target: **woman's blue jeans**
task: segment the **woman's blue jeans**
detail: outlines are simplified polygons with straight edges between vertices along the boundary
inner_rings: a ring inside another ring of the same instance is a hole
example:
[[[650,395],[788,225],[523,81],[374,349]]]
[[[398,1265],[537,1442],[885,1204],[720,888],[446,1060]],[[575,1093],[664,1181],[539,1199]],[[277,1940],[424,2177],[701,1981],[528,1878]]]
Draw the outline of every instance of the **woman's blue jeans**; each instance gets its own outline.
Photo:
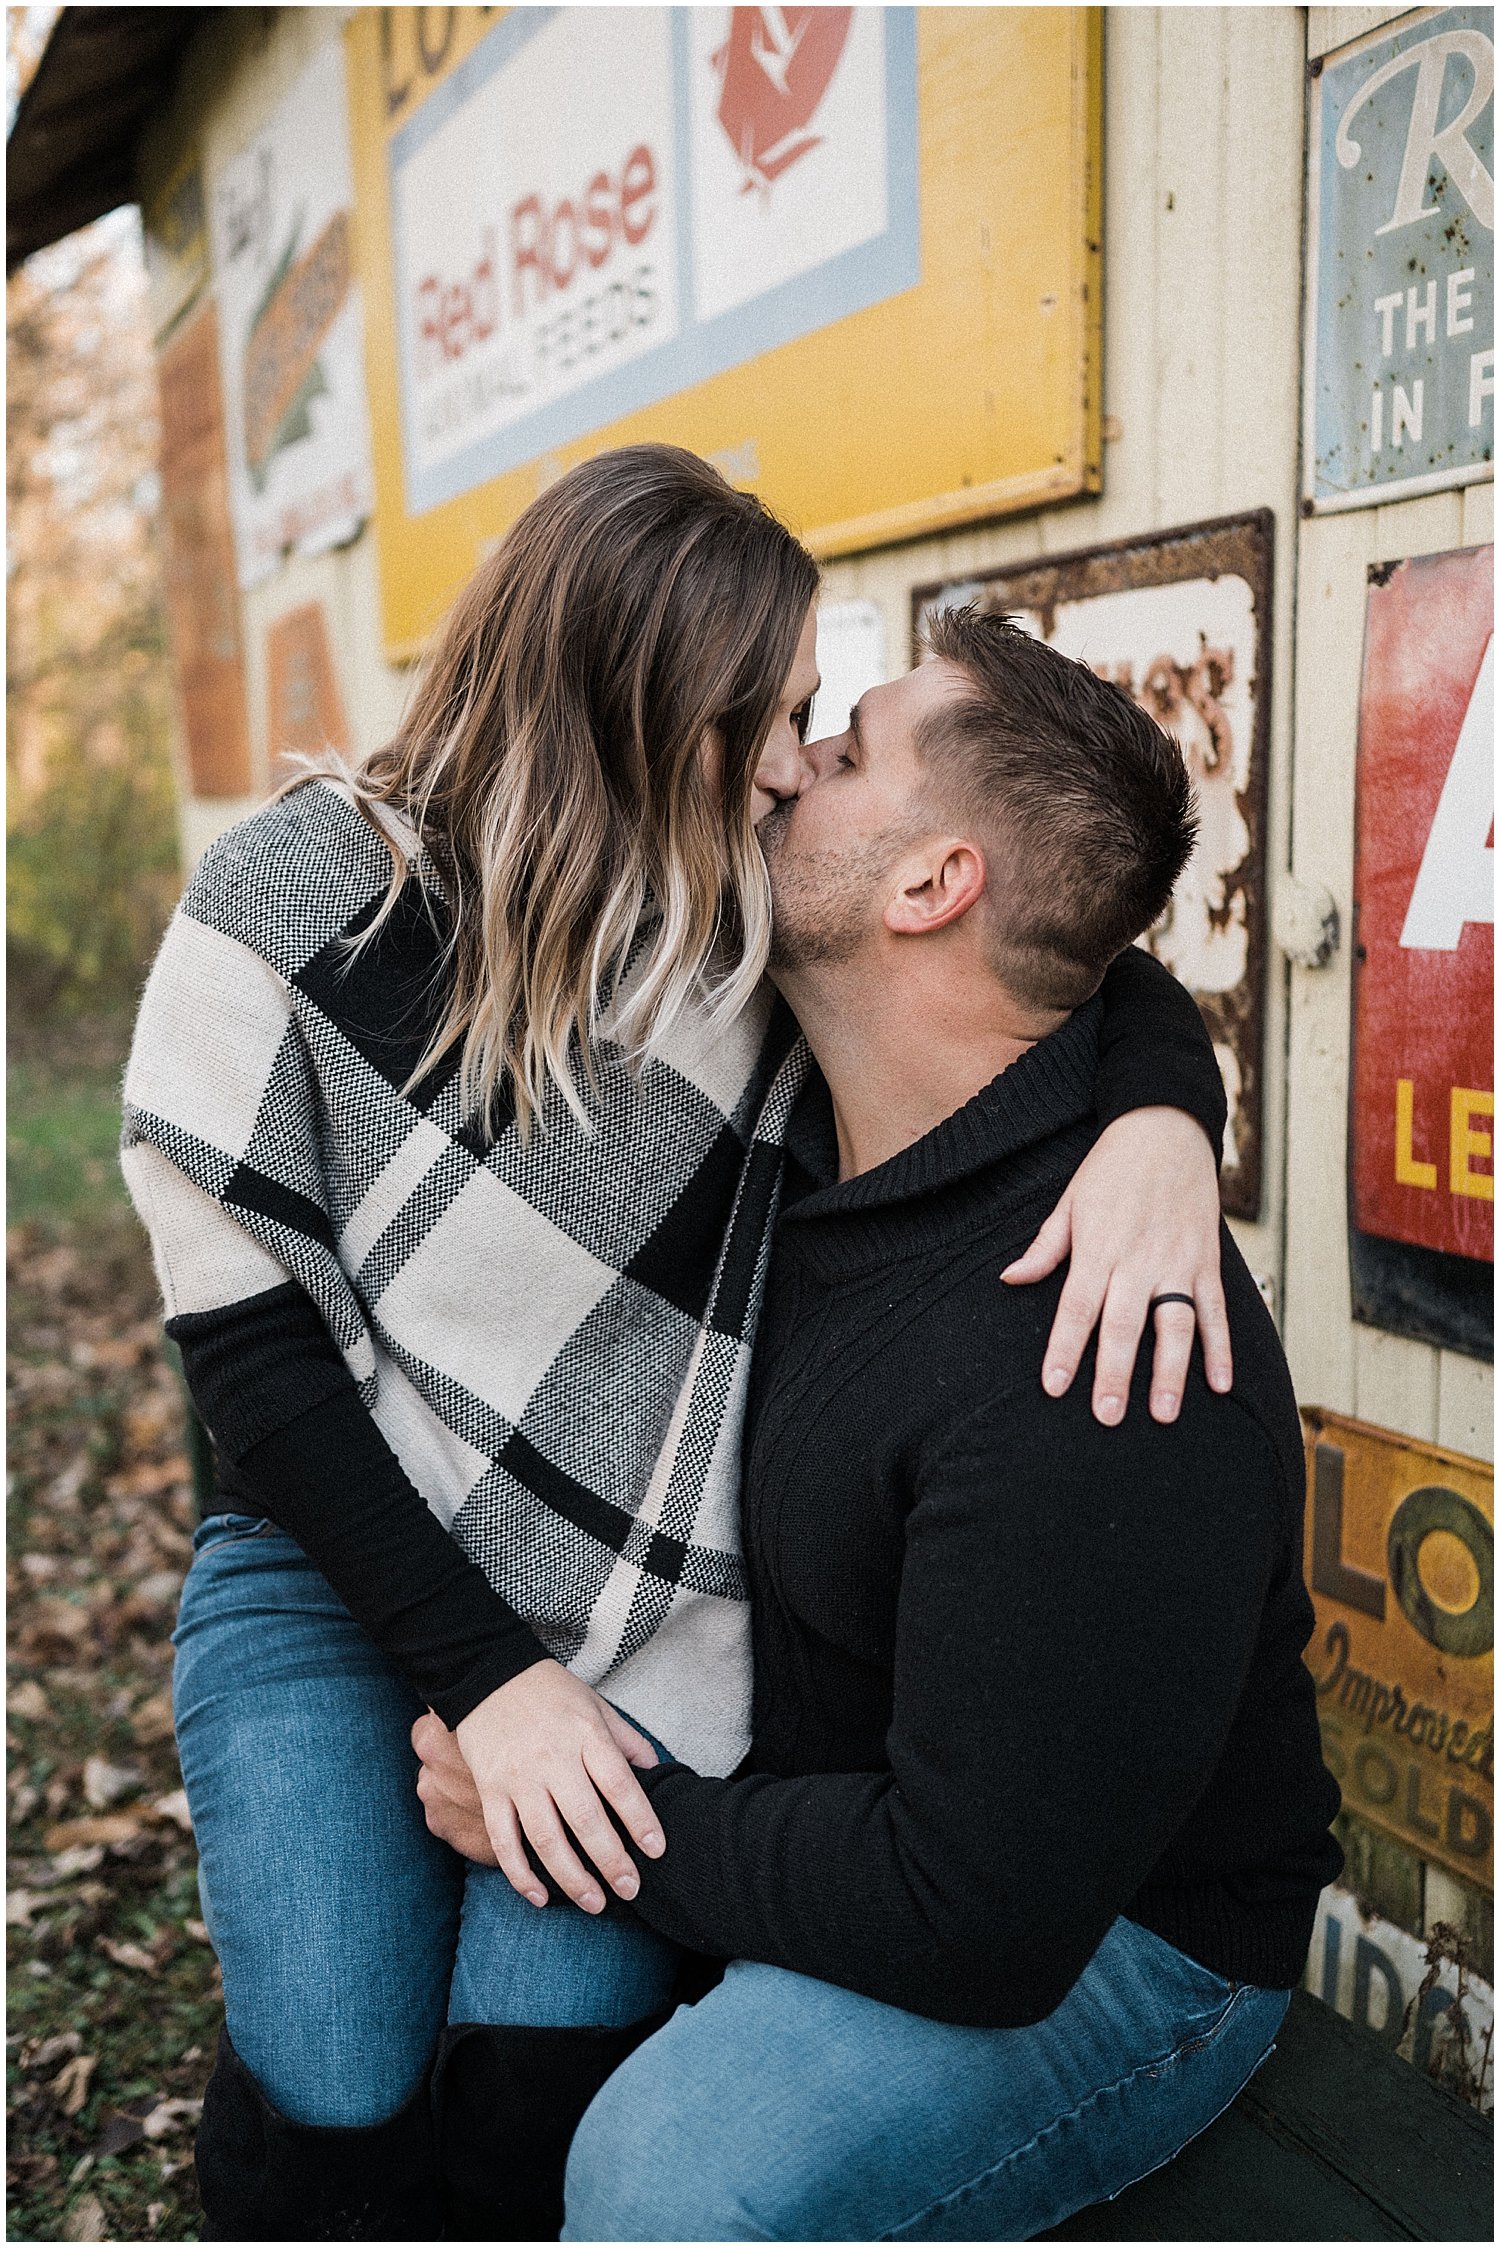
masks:
[[[498,1872],[466,1865],[425,1829],[408,1731],[421,1706],[293,1542],[267,1522],[219,1515],[201,1525],[179,1615],[174,1689],[179,1751],[198,1843],[205,1917],[223,1968],[228,2028],[239,2054],[277,2106],[299,2123],[359,2127],[395,2113],[422,2081],[444,2022],[623,2026],[669,2003],[680,1959],[676,1948],[629,1916],[525,1905]],[[1268,2051],[1288,1995],[1231,1985],[1122,1918],[1060,2008],[1036,2027],[996,2032],[938,2024],[788,1971],[737,1961],[720,1986],[642,2045],[599,2095],[580,2127],[569,2169],[567,2239],[1023,2239],[1161,2164],[1226,2105]]]
[[[520,1899],[500,1872],[469,1864],[429,1834],[414,1786],[418,1767],[408,1734],[424,1705],[380,1654],[296,1544],[269,1522],[221,1514],[200,1525],[175,1632],[174,1703],[179,1754],[197,1840],[204,1917],[223,1969],[227,2027],[239,2055],[277,2106],[295,2122],[356,2128],[395,2114],[423,2079],[444,2022],[624,2026],[669,2003],[680,1957],[676,1947],[624,1913],[592,1917],[562,1902],[538,1909]]]

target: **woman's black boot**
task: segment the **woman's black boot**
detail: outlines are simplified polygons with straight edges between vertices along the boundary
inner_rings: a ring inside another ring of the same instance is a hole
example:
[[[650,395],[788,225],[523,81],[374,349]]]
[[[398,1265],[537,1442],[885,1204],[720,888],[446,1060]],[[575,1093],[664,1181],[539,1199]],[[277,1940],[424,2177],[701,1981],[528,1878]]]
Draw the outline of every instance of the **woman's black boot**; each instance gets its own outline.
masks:
[[[574,2132],[595,2093],[632,2052],[669,2017],[670,2008],[621,2029],[452,2025],[444,2032],[432,2081],[447,2238],[499,2241],[556,2241],[563,2221],[565,2167]]]
[[[198,2180],[205,2215],[204,2240],[225,2242],[435,2240],[441,2236],[441,2203],[434,2147],[430,2085],[425,2080],[398,2114],[369,2128],[326,2128],[295,2124],[268,2098],[223,2031],[207,2089],[195,2149]]]

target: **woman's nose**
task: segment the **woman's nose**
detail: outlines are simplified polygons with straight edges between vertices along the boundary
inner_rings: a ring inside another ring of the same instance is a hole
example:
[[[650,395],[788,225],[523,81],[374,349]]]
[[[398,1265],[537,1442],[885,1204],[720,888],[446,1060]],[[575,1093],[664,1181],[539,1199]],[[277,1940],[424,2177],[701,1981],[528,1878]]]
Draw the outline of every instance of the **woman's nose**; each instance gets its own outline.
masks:
[[[794,742],[768,745],[761,758],[755,776],[755,786],[780,801],[799,795],[812,776],[803,746]]]

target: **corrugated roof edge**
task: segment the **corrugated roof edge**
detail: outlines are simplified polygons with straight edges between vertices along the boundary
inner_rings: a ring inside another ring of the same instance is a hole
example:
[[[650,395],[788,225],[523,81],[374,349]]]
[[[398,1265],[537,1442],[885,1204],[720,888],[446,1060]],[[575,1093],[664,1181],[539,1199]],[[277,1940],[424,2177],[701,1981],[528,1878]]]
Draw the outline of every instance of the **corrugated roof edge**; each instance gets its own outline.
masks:
[[[180,56],[204,18],[218,11],[202,7],[93,7],[63,8],[19,106],[7,141],[7,274],[36,251],[136,197],[136,150],[140,132],[150,113],[169,97]]]

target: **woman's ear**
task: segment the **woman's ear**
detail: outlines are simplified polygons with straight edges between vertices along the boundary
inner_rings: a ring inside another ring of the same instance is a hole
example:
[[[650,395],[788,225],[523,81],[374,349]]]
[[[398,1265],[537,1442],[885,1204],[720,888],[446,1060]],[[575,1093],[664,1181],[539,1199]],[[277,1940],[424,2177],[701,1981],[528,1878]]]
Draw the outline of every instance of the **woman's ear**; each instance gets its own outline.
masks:
[[[889,899],[883,915],[884,926],[894,934],[912,936],[930,935],[955,924],[981,899],[987,886],[987,869],[982,851],[970,841],[937,835],[903,862],[900,885]]]

